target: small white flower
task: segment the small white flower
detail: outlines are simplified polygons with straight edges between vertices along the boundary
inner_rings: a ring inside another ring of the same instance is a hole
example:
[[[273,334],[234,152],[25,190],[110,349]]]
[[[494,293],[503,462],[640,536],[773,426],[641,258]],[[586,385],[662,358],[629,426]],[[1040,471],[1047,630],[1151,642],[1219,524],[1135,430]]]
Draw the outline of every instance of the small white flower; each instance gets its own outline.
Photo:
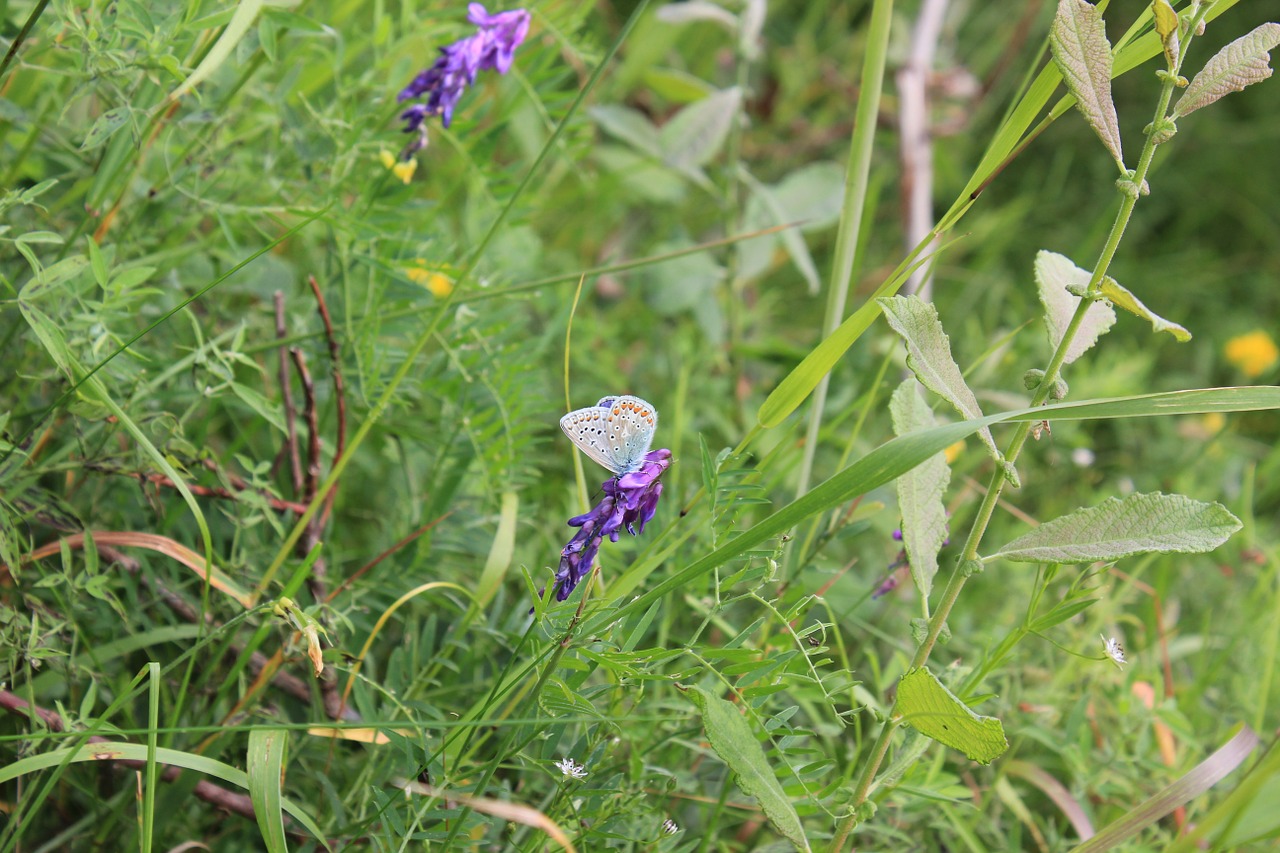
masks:
[[[1122,668],[1128,662],[1125,657],[1124,652],[1119,642],[1116,638],[1108,638],[1104,635],[1099,634],[1104,644],[1104,654],[1115,663],[1118,668]]]
[[[680,832],[680,827],[672,820],[668,818],[662,823],[662,830],[669,835],[674,835]]]
[[[555,763],[555,765],[562,773],[567,778],[581,779],[587,777],[587,771],[584,765],[578,764],[574,759],[566,757]]]

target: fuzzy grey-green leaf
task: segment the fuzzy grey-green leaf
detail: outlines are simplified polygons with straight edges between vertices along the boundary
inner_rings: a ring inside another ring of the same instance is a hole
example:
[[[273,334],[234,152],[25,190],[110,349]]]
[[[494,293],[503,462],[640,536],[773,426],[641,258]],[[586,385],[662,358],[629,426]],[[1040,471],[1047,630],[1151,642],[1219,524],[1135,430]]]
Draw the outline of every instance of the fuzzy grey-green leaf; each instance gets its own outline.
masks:
[[[1073,285],[1082,289],[1087,286],[1091,277],[1089,272],[1078,267],[1068,258],[1056,253],[1043,250],[1037,253],[1034,265],[1035,278],[1041,301],[1045,308],[1045,319],[1050,345],[1056,349],[1062,341],[1066,329],[1081,299],[1068,292],[1067,287]],[[1068,348],[1064,364],[1072,363],[1095,344],[1098,338],[1109,330],[1116,320],[1115,311],[1104,302],[1096,301],[1091,305]]]
[[[684,108],[661,129],[660,136],[663,158],[669,165],[686,173],[694,172],[710,162],[721,148],[737,115],[741,99],[741,89],[733,87],[713,94]]]
[[[948,534],[946,512],[943,497],[950,480],[950,470],[943,453],[938,453],[897,478],[895,483],[902,522],[903,545],[907,555],[913,579],[922,598],[928,599],[938,567],[937,556]],[[895,434],[902,435],[934,427],[937,420],[919,392],[919,382],[909,377],[893,393],[889,406]]]
[[[934,306],[916,297],[895,296],[877,299],[891,327],[906,341],[908,351],[907,364],[922,385],[947,400],[965,419],[972,420],[983,417],[976,397],[966,384],[962,374],[951,353],[949,339],[943,329]],[[995,460],[1003,462],[1003,458],[988,428],[984,427],[977,433]]]
[[[1124,498],[1111,497],[1097,506],[1081,509],[1043,524],[1029,533],[1010,542],[988,557],[1020,562],[1077,563],[1114,560],[1143,553],[1203,553],[1216,549],[1241,527],[1241,522],[1221,504],[1200,502],[1185,496],[1153,493],[1131,495]]]
[[[799,816],[767,761],[763,748],[737,706],[714,695],[699,686],[693,686],[685,693],[701,712],[708,739],[713,749],[734,773],[743,792],[756,798],[771,823],[800,850],[810,850]]]
[[[1095,6],[1081,0],[1059,0],[1057,12],[1051,29],[1050,42],[1053,57],[1068,89],[1076,99],[1079,109],[1117,162],[1123,167],[1123,155],[1118,120],[1111,94],[1112,54],[1101,15]]]
[[[1208,105],[1233,92],[1272,76],[1269,51],[1280,45],[1280,23],[1266,23],[1223,47],[1204,67],[1189,84],[1176,104],[1171,117],[1176,119]]]

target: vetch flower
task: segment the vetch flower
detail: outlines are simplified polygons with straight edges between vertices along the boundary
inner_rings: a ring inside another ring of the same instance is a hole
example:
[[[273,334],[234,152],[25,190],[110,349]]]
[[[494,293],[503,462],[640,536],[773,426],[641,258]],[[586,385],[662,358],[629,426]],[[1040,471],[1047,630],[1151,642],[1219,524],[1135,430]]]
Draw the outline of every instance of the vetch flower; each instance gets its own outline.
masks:
[[[674,835],[680,832],[680,826],[671,819],[669,818],[663,821],[662,828],[663,832],[669,835]]]
[[[401,159],[408,160],[427,144],[426,121],[429,117],[440,116],[444,128],[449,126],[456,106],[466,88],[474,84],[479,70],[494,70],[504,75],[511,67],[515,49],[525,40],[530,24],[530,15],[527,10],[519,9],[490,14],[480,2],[468,5],[468,20],[478,28],[474,34],[441,48],[439,57],[433,65],[419,73],[399,94],[398,101],[421,100],[402,112],[401,117],[406,123],[404,132],[419,134],[402,152]]]
[[[654,516],[662,488],[660,478],[671,463],[672,453],[667,448],[648,452],[639,470],[607,480],[603,485],[604,497],[588,513],[569,519],[568,524],[579,529],[563,550],[555,579],[557,601],[565,601],[578,583],[590,572],[601,543],[606,536],[616,543],[624,527],[632,536],[641,534],[645,526]]]
[[[580,765],[573,758],[567,757],[555,762],[555,765],[562,773],[565,778],[582,779],[587,776],[587,771],[584,765]]]
[[[1228,361],[1238,368],[1245,376],[1251,379],[1259,376],[1275,365],[1280,358],[1280,350],[1267,332],[1260,330],[1256,330],[1229,340],[1224,347],[1224,353]]]
[[[1124,652],[1119,642],[1116,638],[1108,638],[1104,635],[1100,635],[1104,645],[1104,654],[1113,661],[1117,667],[1122,669],[1124,664],[1128,662],[1125,657]]]

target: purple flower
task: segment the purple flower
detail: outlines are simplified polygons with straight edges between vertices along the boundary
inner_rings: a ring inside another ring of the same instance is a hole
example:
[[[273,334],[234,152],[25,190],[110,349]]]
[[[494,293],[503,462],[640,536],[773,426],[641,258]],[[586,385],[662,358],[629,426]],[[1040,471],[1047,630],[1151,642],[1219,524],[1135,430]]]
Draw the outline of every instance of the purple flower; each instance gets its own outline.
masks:
[[[441,48],[440,56],[432,66],[420,72],[398,95],[399,102],[416,99],[426,102],[412,105],[400,117],[407,123],[403,132],[419,134],[400,155],[406,160],[427,144],[426,118],[439,115],[445,128],[450,125],[454,109],[466,88],[474,83],[479,70],[494,70],[504,75],[511,67],[515,49],[525,40],[530,24],[530,13],[522,8],[490,15],[481,3],[471,3],[468,7],[468,20],[479,28],[474,34]]]
[[[589,574],[602,541],[606,536],[616,542],[624,528],[633,536],[642,532],[646,523],[654,517],[662,488],[660,477],[671,464],[671,450],[661,449],[648,452],[640,470],[607,480],[603,485],[604,496],[598,504],[587,513],[570,519],[568,524],[579,529],[563,550],[555,579],[557,601],[565,601],[578,583]]]

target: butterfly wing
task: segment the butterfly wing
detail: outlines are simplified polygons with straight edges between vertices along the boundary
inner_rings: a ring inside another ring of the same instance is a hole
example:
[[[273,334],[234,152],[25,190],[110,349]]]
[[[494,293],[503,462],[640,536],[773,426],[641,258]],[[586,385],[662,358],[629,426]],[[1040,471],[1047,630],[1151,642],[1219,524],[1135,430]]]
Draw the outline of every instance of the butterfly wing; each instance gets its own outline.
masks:
[[[637,470],[642,464],[651,444],[657,421],[657,413],[653,406],[640,398],[625,395],[603,398],[597,406],[576,410],[563,416],[560,421],[561,428],[574,444],[596,462],[617,476]]]

